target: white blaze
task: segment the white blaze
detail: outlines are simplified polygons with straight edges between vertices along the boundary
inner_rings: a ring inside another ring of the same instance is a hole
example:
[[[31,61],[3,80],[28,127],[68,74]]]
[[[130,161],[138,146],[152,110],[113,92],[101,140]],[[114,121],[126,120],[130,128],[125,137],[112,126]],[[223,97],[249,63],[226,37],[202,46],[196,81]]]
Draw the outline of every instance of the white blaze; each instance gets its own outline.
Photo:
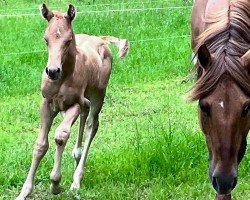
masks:
[[[59,27],[57,30],[57,35],[60,36],[61,36],[61,33]]]
[[[218,103],[220,104],[219,105],[223,108],[224,108],[224,102],[222,101]]]

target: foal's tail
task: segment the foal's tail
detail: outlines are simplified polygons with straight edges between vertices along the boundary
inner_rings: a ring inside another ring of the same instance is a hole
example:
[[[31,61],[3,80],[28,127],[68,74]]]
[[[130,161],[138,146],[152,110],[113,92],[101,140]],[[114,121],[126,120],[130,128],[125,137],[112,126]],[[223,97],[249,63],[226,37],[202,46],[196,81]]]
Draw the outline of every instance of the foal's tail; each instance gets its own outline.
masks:
[[[120,60],[121,58],[121,60],[128,55],[130,45],[128,40],[126,39],[122,39],[111,36],[101,36],[100,38],[106,42],[108,44],[112,44],[118,47],[119,51],[118,56]]]

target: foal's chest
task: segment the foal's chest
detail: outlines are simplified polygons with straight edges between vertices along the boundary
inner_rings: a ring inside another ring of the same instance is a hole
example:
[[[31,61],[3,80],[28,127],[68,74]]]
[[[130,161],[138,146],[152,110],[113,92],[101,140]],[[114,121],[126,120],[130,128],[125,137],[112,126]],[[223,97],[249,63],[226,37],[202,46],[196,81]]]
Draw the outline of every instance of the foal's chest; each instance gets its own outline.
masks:
[[[79,99],[81,94],[80,93],[78,89],[73,87],[62,85],[57,94],[53,97],[53,105],[55,109],[59,109],[60,111],[64,111],[68,109],[70,107],[75,103],[77,103]]]

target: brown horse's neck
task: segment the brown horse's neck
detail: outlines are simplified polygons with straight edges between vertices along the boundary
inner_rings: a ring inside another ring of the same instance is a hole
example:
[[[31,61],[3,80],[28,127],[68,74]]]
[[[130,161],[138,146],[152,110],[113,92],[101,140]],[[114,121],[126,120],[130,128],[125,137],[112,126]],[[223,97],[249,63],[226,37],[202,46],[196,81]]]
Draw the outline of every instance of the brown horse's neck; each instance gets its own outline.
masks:
[[[73,34],[73,38],[69,47],[68,52],[65,59],[64,63],[62,67],[63,71],[63,79],[67,78],[68,77],[73,74],[75,68],[76,60],[77,51],[76,46],[75,36]]]

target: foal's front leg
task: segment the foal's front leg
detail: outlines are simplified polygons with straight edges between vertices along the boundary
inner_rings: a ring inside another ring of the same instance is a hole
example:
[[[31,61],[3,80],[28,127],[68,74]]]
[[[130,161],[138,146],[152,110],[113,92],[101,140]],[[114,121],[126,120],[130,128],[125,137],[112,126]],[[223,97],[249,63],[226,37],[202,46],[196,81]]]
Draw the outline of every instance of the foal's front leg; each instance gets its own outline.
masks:
[[[34,186],[34,180],[35,174],[40,162],[46,153],[48,149],[49,145],[48,140],[48,134],[51,127],[52,122],[57,112],[53,111],[51,106],[47,99],[43,99],[43,101],[41,105],[41,125],[40,132],[37,139],[35,143],[32,162],[27,178],[23,186],[20,195],[15,199],[18,200],[23,200],[31,194]]]
[[[68,109],[65,113],[64,118],[62,122],[56,130],[55,133],[56,151],[54,165],[53,169],[50,176],[51,182],[51,192],[54,194],[59,194],[61,191],[60,180],[61,182],[61,164],[62,156],[65,146],[70,135],[71,127],[81,112],[80,105],[78,104],[74,104],[73,106]]]

